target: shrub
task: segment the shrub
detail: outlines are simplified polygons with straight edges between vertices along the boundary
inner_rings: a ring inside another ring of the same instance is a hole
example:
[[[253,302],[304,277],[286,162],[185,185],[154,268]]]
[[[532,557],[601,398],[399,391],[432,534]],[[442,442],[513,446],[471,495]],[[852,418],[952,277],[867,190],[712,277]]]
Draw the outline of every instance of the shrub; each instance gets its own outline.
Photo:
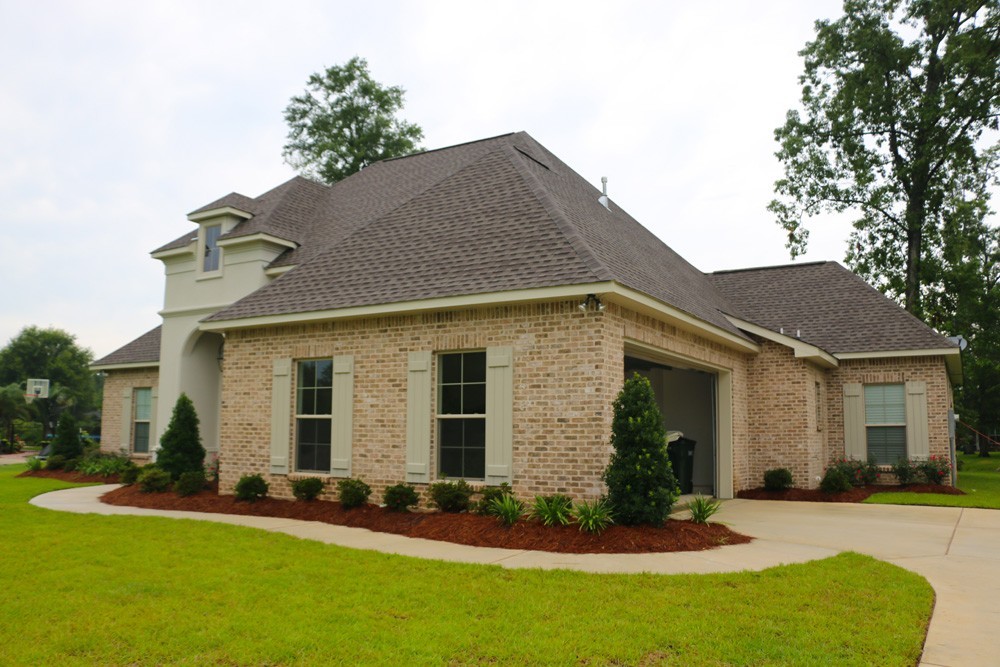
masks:
[[[656,402],[649,380],[635,373],[632,378],[628,378],[614,402],[611,441],[614,450],[603,476],[608,488],[608,499],[617,522],[627,525],[641,524],[662,525],[678,496],[677,484],[668,459],[662,416]]]
[[[63,456],[67,460],[80,457],[84,452],[84,448],[76,419],[68,411],[64,411],[58,421],[55,434],[52,444],[51,454]]]
[[[133,465],[128,457],[122,454],[108,453],[104,453],[97,451],[89,454],[80,460],[76,470],[87,475],[98,475],[105,476],[118,475],[126,468]]]
[[[489,514],[496,516],[500,523],[507,526],[511,526],[517,522],[524,514],[524,504],[513,495],[508,494],[493,498],[490,502],[492,506]]]
[[[688,508],[691,514],[692,521],[699,524],[708,525],[708,519],[721,509],[721,502],[699,494],[690,502]]]
[[[367,503],[371,490],[370,486],[359,479],[342,479],[337,484],[340,503],[344,509],[351,509]]]
[[[456,482],[442,481],[431,484],[427,490],[434,505],[444,512],[451,512],[455,513],[469,510],[470,500],[475,491],[463,479]]]
[[[51,455],[46,459],[45,468],[48,470],[62,470],[66,462],[65,456],[61,455]]]
[[[119,482],[126,486],[135,484],[141,471],[139,467],[132,463],[130,466],[125,468],[119,475]]]
[[[858,487],[874,484],[878,481],[880,474],[878,467],[872,460],[866,461],[861,461],[853,459],[838,459],[831,463],[829,467],[836,467],[846,474],[847,478],[853,486]]]
[[[385,490],[383,499],[386,506],[389,510],[396,511],[405,511],[412,506],[416,506],[419,502],[419,497],[414,486],[401,483],[390,487]]]
[[[323,491],[325,483],[321,478],[310,477],[309,478],[299,479],[292,482],[292,491],[295,498],[301,501],[311,501],[316,499]]]
[[[269,485],[260,474],[242,476],[234,488],[235,497],[240,501],[254,502],[267,496],[269,488]]]
[[[792,487],[793,483],[793,479],[791,471],[785,467],[767,470],[764,475],[764,488],[768,491],[783,491]]]
[[[196,494],[205,488],[206,484],[206,477],[203,470],[189,471],[182,473],[173,486],[174,491],[180,496],[184,497]]]
[[[68,459],[63,463],[62,469],[67,472],[76,472],[80,462],[80,458],[74,458]]]
[[[585,501],[576,505],[574,509],[574,517],[581,531],[593,534],[599,534],[613,524],[612,509],[608,502],[603,498],[590,503]]]
[[[951,469],[950,461],[946,457],[930,456],[928,460],[920,462],[917,466],[920,472],[929,484],[943,484],[946,479],[950,479]]]
[[[558,494],[550,496],[536,496],[531,513],[532,517],[538,520],[545,526],[566,525],[570,522],[572,511],[572,500],[567,496]]]
[[[892,472],[900,485],[906,485],[914,483],[920,473],[919,464],[907,459],[900,459],[897,463],[892,466]]]
[[[28,471],[37,471],[42,469],[44,462],[35,456],[31,456],[26,459],[26,463]]]
[[[157,465],[169,473],[175,481],[184,472],[202,470],[206,453],[200,439],[199,422],[193,403],[183,392],[175,404],[170,422],[160,441],[160,448],[157,458]]]
[[[172,480],[169,473],[155,466],[145,466],[138,475],[137,482],[141,492],[145,493],[158,492],[164,492],[170,488]]]
[[[493,501],[513,494],[513,492],[509,483],[505,482],[498,486],[488,487],[483,488],[480,492],[482,497],[479,502],[475,503],[473,509],[478,514],[485,515],[489,515],[493,513]]]
[[[13,424],[16,436],[25,442],[25,444],[32,447],[40,446],[43,440],[44,432],[43,426],[40,422],[18,419],[14,419]]]
[[[851,490],[852,486],[851,479],[843,468],[835,466],[828,467],[820,484],[820,488],[824,493],[831,494],[845,492]]]

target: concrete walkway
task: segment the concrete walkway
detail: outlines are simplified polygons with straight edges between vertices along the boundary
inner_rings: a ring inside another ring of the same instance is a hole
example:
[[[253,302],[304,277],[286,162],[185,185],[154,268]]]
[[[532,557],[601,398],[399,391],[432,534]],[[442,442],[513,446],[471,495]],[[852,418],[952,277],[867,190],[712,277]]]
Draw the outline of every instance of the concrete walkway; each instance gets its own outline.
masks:
[[[100,503],[99,497],[115,485],[75,488],[40,495],[30,501],[36,506],[63,511],[104,514],[126,514],[206,520],[263,529],[337,545],[424,558],[495,565],[512,568],[561,568],[603,573],[622,572],[699,573],[753,570],[828,557],[849,550],[870,555],[922,574],[938,594],[921,664],[927,667],[966,667],[997,664],[1000,648],[1000,606],[1000,511],[973,509],[736,500],[726,501],[717,518],[737,531],[755,537],[754,542],[706,551],[659,554],[568,554],[474,547],[379,533],[361,529],[297,520],[119,507]]]

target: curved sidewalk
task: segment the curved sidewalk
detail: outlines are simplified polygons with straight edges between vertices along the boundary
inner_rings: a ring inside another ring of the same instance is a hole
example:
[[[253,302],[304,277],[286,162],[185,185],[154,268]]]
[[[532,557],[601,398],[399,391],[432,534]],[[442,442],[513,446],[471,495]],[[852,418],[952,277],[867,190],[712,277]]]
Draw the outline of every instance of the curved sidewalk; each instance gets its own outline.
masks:
[[[144,515],[214,521],[263,529],[337,545],[431,559],[498,565],[513,568],[561,568],[603,573],[649,572],[666,574],[722,572],[752,570],[827,557],[848,550],[867,554],[922,574],[936,590],[936,603],[920,665],[928,667],[994,665],[1000,652],[1000,634],[982,630],[1000,624],[1000,511],[957,508],[736,500],[726,501],[717,518],[737,531],[756,537],[751,544],[727,546],[707,551],[658,554],[568,554],[474,547],[372,532],[364,529],[288,519],[145,509],[104,505],[98,499],[115,485],[65,489],[35,497],[31,504],[49,509],[83,513]]]

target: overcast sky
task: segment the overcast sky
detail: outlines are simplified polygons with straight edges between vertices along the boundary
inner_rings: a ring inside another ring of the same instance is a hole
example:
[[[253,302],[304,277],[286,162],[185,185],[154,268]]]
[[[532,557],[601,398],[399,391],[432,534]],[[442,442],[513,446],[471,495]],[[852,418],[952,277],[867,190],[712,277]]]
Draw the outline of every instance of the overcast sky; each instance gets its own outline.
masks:
[[[311,74],[360,54],[378,81],[407,89],[404,117],[425,129],[424,148],[435,148],[518,130],[528,132],[596,186],[607,175],[611,198],[702,271],[788,263],[783,234],[764,209],[780,172],[772,133],[798,99],[799,51],[813,35],[813,21],[840,14],[840,2],[788,0],[697,2],[384,2],[57,2],[42,0],[0,0],[0,346],[28,325],[63,327],[100,358],[157,324],[163,297],[162,266],[148,252],[192,227],[185,214],[233,190],[254,197],[295,175],[280,157],[287,132],[281,112]],[[849,226],[844,220],[814,220],[808,261],[843,258]]]

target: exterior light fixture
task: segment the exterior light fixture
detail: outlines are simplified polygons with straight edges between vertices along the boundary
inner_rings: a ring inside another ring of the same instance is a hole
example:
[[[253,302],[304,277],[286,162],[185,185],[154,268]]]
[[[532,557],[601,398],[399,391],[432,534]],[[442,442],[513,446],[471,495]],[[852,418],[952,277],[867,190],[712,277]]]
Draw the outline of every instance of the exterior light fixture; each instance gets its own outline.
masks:
[[[582,312],[586,312],[589,306],[593,304],[598,312],[602,312],[605,310],[605,306],[595,294],[588,294],[585,300],[579,304],[579,308]]]

